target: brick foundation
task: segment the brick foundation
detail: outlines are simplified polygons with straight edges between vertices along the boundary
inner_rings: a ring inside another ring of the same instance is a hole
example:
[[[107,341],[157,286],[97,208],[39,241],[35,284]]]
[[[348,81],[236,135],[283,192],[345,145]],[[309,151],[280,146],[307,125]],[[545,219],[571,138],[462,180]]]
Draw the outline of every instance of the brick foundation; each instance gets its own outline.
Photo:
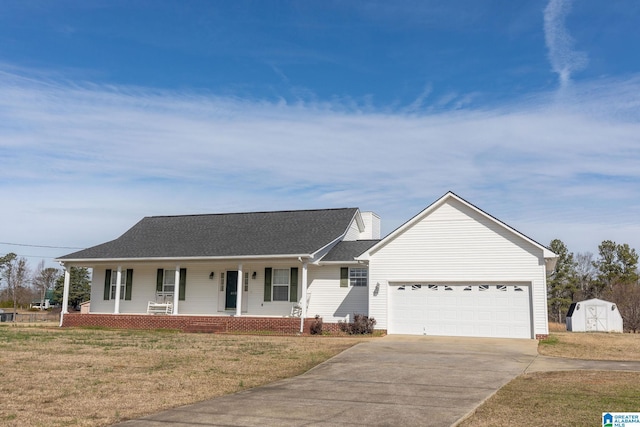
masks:
[[[242,316],[238,317],[228,316],[191,316],[117,314],[88,314],[70,313],[64,315],[62,327],[102,327],[120,329],[172,329],[187,332],[218,333],[271,333],[281,335],[295,335],[300,333],[300,318],[256,317]],[[308,335],[314,318],[306,318],[304,322],[303,333]]]
[[[328,333],[333,335],[336,334],[341,334],[342,332],[340,328],[340,324],[338,323],[323,323],[323,328],[322,326],[323,333]]]

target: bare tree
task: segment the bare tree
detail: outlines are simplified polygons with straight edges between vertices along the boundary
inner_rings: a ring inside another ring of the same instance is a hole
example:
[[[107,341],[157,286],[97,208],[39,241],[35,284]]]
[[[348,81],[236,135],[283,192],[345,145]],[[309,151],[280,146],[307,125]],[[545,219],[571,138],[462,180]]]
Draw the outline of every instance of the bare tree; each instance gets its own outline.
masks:
[[[45,269],[45,263],[43,259],[36,268],[32,282],[41,299],[40,307],[41,311],[45,305],[46,294],[48,290],[52,289],[57,280],[60,275],[60,269],[50,267]]]
[[[591,252],[586,252],[582,253],[577,253],[574,258],[575,262],[576,283],[583,299],[589,299],[595,297],[596,293],[594,287],[595,280],[597,276],[597,271],[594,265],[594,254]]]
[[[623,283],[616,284],[611,291],[606,294],[607,298],[616,303],[624,321],[624,330],[635,333],[640,331],[640,285],[636,283]]]
[[[23,257],[19,258],[14,254],[8,254],[9,259],[4,264],[2,270],[2,277],[6,284],[9,294],[9,295],[13,302],[14,322],[16,318],[18,303],[23,301],[24,296],[28,295],[28,284],[29,270],[26,259]]]

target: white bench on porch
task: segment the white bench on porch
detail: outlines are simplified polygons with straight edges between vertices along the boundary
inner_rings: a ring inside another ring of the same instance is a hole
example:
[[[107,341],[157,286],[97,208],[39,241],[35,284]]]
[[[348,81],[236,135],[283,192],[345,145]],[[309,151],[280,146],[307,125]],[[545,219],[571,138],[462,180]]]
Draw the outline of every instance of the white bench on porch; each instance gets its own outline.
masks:
[[[147,314],[173,314],[173,292],[156,292],[156,301],[148,301]]]
[[[173,310],[173,303],[170,302],[160,303],[153,301],[148,301],[147,314],[172,314]]]

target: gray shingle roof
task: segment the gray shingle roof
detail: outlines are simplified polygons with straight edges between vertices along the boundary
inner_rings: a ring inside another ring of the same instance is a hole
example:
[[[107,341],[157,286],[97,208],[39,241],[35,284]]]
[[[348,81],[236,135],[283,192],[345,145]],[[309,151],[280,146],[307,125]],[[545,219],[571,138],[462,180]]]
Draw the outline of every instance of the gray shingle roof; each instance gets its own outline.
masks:
[[[342,261],[347,262],[353,262],[355,257],[359,256],[381,240],[358,240],[356,241],[341,241],[330,250],[322,259],[322,261],[338,262]]]
[[[176,216],[163,216],[145,217],[116,240],[63,256],[57,259],[63,260],[149,258],[219,257],[312,254],[344,234],[357,212],[357,207],[336,209],[264,212]]]

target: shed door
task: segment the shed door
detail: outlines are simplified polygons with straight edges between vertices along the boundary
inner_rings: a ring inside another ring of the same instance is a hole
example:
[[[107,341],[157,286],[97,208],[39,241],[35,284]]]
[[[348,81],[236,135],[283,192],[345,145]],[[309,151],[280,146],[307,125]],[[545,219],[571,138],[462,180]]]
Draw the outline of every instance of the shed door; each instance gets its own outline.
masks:
[[[586,325],[586,331],[607,331],[607,309],[606,305],[588,305],[585,307]]]
[[[532,338],[530,299],[530,286],[507,284],[495,285],[479,284],[453,285],[420,283],[389,285],[389,320],[388,333],[395,334],[491,337],[520,338]]]

